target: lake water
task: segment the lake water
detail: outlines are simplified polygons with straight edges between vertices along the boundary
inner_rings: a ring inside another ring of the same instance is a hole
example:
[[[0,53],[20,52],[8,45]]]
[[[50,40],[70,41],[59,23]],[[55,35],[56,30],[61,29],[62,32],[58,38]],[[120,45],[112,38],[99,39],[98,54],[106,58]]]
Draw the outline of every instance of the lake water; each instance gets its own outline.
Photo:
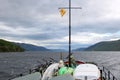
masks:
[[[56,59],[54,60],[59,60],[60,58],[60,54],[56,52],[15,52],[11,53],[0,53],[0,80],[7,80],[12,77],[13,77],[17,74],[24,73],[26,73],[30,70],[28,69],[33,69],[33,68],[41,63],[45,63],[46,62],[42,59],[48,60],[51,58],[49,57]],[[73,54],[75,58],[75,59],[80,60],[87,62],[94,62],[100,65],[104,65],[106,67],[114,74],[117,79],[118,77],[118,80],[120,80],[120,52],[111,52],[113,51],[107,52],[108,51],[102,52],[98,51],[96,52],[92,51],[90,52],[74,52],[74,54]],[[68,54],[67,53],[63,53],[63,56],[66,57],[67,57]]]

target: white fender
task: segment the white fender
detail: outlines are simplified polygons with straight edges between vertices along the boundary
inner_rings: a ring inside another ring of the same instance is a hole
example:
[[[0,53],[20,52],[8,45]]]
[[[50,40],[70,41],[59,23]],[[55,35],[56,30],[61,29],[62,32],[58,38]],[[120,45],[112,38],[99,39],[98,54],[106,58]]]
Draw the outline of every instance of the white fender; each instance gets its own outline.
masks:
[[[42,79],[40,80],[46,80],[51,79],[54,73],[54,70],[57,69],[58,69],[58,67],[59,63],[54,63],[50,65],[46,70],[43,75]]]

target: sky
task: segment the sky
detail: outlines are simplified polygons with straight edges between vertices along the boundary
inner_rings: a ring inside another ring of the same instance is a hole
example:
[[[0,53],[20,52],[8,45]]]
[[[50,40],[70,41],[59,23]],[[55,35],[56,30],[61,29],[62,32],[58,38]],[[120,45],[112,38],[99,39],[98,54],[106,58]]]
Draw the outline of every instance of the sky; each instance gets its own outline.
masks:
[[[67,7],[68,5],[68,1],[70,0],[0,0],[0,38],[14,42],[24,43],[28,43],[40,46],[43,46],[50,49],[67,49],[68,47],[68,10],[66,10],[66,14],[62,17],[61,16],[58,8],[63,7]],[[82,7],[82,9],[72,10],[72,47],[73,49],[78,48],[87,47],[96,43],[103,41],[107,41],[116,40],[120,39],[120,0],[72,0],[72,6],[77,7]]]

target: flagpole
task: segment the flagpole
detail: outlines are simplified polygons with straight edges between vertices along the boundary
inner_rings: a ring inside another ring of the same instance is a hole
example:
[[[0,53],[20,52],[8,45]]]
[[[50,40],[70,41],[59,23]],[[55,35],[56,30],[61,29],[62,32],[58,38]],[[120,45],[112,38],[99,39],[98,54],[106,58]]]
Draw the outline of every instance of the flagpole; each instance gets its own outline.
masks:
[[[69,67],[71,67],[71,56],[70,58],[71,54],[71,0],[69,0]]]

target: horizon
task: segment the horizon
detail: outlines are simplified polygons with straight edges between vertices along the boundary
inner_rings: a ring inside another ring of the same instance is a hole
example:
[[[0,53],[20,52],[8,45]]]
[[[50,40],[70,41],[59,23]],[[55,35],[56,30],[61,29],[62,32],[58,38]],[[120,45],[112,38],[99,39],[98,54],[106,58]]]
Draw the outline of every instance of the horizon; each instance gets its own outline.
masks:
[[[51,50],[61,50],[67,52],[65,51],[69,51],[67,46],[67,48],[48,48],[44,46],[41,46],[29,43],[25,43],[15,42],[11,42],[13,43],[23,44],[31,46],[30,45],[37,47],[41,47]],[[110,42],[108,41],[102,41],[97,43],[96,43],[87,47],[84,47],[72,48],[72,51],[79,49],[86,49],[90,47],[99,43],[106,42]],[[111,42],[116,41],[120,41],[120,39],[116,40],[112,40]],[[10,42],[12,41],[7,40],[5,40]],[[6,39],[1,39],[4,40]]]
[[[3,39],[14,42],[24,43],[31,44],[39,46],[43,46],[49,49],[68,49],[68,10],[66,10],[66,13],[62,18],[59,12],[58,8],[64,6],[68,6],[68,1],[60,0],[59,1],[53,0],[52,2],[48,0],[23,0],[25,1],[17,0],[12,1],[6,0],[1,0],[0,3],[1,3],[0,8],[0,35],[1,39]],[[109,41],[116,40],[120,39],[120,26],[119,28],[120,22],[119,24],[120,18],[120,8],[119,10],[120,4],[119,6],[120,2],[119,0],[92,0],[86,1],[88,0],[80,0],[82,1],[76,0],[72,1],[72,6],[78,7],[82,7],[82,9],[78,10],[72,10],[72,49],[87,47],[96,43],[103,41]]]

